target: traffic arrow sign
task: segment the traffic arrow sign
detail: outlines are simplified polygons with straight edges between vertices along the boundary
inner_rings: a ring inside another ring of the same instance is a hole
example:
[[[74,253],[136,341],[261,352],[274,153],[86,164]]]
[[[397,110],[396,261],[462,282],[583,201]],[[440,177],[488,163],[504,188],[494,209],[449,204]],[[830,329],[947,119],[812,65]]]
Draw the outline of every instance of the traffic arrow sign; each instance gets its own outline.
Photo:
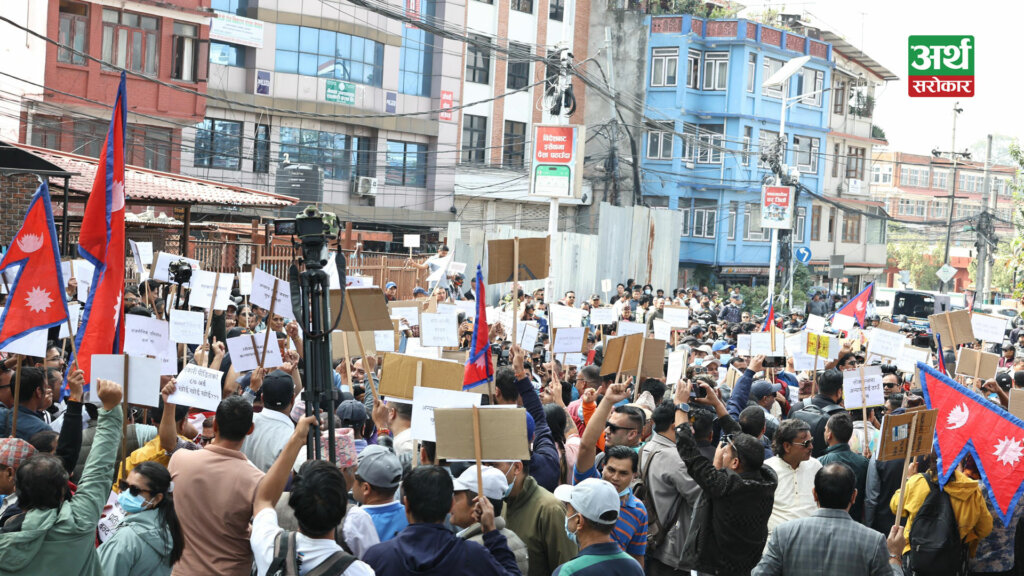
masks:
[[[803,264],[807,264],[811,261],[812,254],[809,248],[805,247],[799,247],[795,252],[795,256],[798,261]]]

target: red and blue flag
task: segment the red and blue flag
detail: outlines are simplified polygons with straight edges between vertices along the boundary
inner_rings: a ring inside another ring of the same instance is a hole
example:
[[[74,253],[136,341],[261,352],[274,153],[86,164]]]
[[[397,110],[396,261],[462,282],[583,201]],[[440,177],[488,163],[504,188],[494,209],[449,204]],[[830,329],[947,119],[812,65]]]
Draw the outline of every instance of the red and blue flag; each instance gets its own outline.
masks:
[[[476,303],[477,309],[471,343],[471,351],[469,359],[465,367],[463,390],[468,390],[493,381],[494,372],[489,339],[489,328],[486,317],[486,305],[485,288],[480,265],[478,265],[476,276]]]
[[[761,327],[760,331],[763,332],[769,331],[770,327],[775,322],[774,313],[774,303],[771,303],[768,313]]]
[[[873,282],[867,285],[860,293],[836,311],[836,314],[841,314],[854,317],[862,329],[864,328],[867,307],[873,288]]]

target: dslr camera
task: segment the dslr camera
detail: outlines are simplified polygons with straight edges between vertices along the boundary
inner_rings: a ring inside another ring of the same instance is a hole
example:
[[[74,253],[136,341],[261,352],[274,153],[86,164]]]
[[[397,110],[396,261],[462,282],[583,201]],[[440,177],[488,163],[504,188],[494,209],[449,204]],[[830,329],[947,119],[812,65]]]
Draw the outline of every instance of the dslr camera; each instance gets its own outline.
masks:
[[[193,271],[191,266],[184,258],[168,263],[168,272],[173,281],[174,282],[180,285],[187,283],[190,281]]]

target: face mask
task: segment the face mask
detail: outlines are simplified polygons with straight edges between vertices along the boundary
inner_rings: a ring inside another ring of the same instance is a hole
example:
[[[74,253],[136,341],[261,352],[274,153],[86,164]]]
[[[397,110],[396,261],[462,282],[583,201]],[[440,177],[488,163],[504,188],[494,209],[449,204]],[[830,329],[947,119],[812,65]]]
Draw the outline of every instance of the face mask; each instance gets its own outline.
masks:
[[[703,358],[697,358],[695,359],[694,360],[694,365],[697,366],[702,366],[703,364]]]
[[[619,493],[619,497],[621,498],[625,497],[629,494],[630,490],[628,487],[620,492]]]
[[[518,474],[514,474],[512,478],[509,482],[507,487],[502,497],[503,500],[510,496],[514,488],[514,484]],[[506,479],[508,478],[506,473]],[[510,472],[512,469],[510,467]]]
[[[125,512],[131,514],[140,512],[145,510],[147,501],[140,495],[131,495],[130,491],[126,490],[119,494],[118,503]]]
[[[650,290],[646,290],[645,289],[644,294],[649,295],[651,294],[651,291]]]
[[[578,515],[573,513],[573,515],[565,518],[565,531],[569,539],[572,543],[577,544],[577,536],[576,532],[570,531],[568,526],[569,524],[569,520]]]

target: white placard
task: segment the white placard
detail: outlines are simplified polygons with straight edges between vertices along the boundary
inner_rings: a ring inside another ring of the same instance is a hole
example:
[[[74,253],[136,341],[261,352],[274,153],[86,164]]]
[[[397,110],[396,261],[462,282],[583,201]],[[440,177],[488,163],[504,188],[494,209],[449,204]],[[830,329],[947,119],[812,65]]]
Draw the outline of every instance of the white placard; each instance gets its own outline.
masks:
[[[560,328],[555,331],[552,354],[573,353],[579,353],[583,347],[585,328]]]
[[[131,314],[125,314],[125,334],[124,353],[136,356],[145,356],[160,357],[167,351],[169,341],[169,327],[168,322],[155,318]]]
[[[190,282],[191,289],[189,299],[190,306],[208,310],[213,296],[214,285],[217,284],[217,293],[214,305],[214,310],[226,310],[229,303],[234,279],[234,275],[229,273],[221,273],[218,282],[217,273],[206,271],[198,270],[193,272],[192,278]]]
[[[421,343],[420,338],[407,338],[404,354],[410,356],[432,359],[441,359],[441,349],[436,347],[424,347]]]
[[[666,383],[673,384],[679,381],[682,377],[685,367],[686,352],[682,350],[670,352],[668,359],[668,363],[666,375]]]
[[[884,401],[881,366],[867,366],[863,369],[867,407],[882,406]],[[861,394],[861,370],[843,371],[844,406],[847,410],[858,409],[863,406]]]
[[[780,357],[785,355],[785,334],[780,331],[774,331],[775,337],[774,351],[772,348],[772,340],[771,336],[772,332],[759,332],[750,334],[750,356],[764,355],[771,357]]]
[[[421,317],[421,324],[420,328],[421,342],[423,346],[448,347],[456,347],[459,345],[458,336],[458,325],[456,316],[449,314],[438,314],[424,313]]]
[[[548,318],[549,325],[554,328],[559,328],[582,327],[582,315],[580,310],[572,307],[551,303],[548,308]]]
[[[437,314],[450,314],[457,315],[459,311],[459,307],[454,304],[450,303],[439,303],[436,308]]]
[[[667,322],[661,319],[654,319],[652,323],[652,327],[655,338],[666,341],[670,340],[671,330],[671,325]]]
[[[807,331],[785,336],[785,347],[786,355],[793,358],[795,371],[812,370],[814,367],[814,357],[806,354],[806,343]],[[823,366],[824,362],[819,359],[818,364],[819,367]]]
[[[421,386],[415,386],[413,391],[412,411],[410,429],[411,437],[416,440],[436,442],[434,418],[434,408],[468,408],[481,405],[481,394],[475,393],[446,390]]]
[[[172,342],[200,345],[204,342],[205,315],[201,312],[195,312],[183,310],[175,310],[170,316],[169,336]]]
[[[826,319],[822,316],[811,314],[807,317],[806,328],[807,331],[818,333],[822,333],[825,328]]]
[[[178,362],[179,356],[177,350],[177,344],[168,339],[167,348],[159,355],[160,365],[160,375],[177,375],[179,371],[178,366]]]
[[[685,308],[665,307],[663,310],[663,319],[673,328],[686,329],[689,325],[689,310]]]
[[[339,272],[337,268],[336,257],[336,252],[329,252],[328,258],[328,262],[325,266],[325,270],[327,271],[329,278],[329,289],[333,290],[337,290],[341,288]]]
[[[90,285],[93,283],[95,272],[95,266],[87,260],[83,259],[76,259],[71,266],[72,271],[74,276],[80,285],[83,283]],[[8,269],[9,273],[12,269]]]
[[[163,252],[158,252],[156,259],[156,263],[151,272],[152,279],[163,282],[173,282],[169,275],[169,271],[168,267],[170,263],[180,260],[185,260],[193,268],[193,273],[201,268],[198,260],[187,258],[182,256]],[[75,265],[77,270],[78,265],[77,261]]]
[[[905,336],[898,332],[891,332],[875,328],[871,332],[866,351],[868,355],[874,355],[894,359],[899,359],[907,340]]]
[[[112,490],[103,509],[103,515],[99,520],[97,526],[97,535],[101,543],[106,541],[112,537],[118,530],[122,521],[125,519],[126,515],[118,503],[119,494]]]
[[[82,281],[78,281],[76,296],[76,300],[84,305],[88,302],[88,298],[90,291],[91,283],[86,282]]]
[[[607,293],[611,291],[612,286],[611,281],[611,279],[602,279],[601,283],[601,287],[602,291],[603,292]]]
[[[617,327],[617,336],[626,336],[634,334],[646,334],[646,324],[626,321],[619,321]]]
[[[62,261],[61,266],[63,285],[66,288],[71,278],[72,278],[70,261]],[[0,293],[7,293],[5,288],[0,281]]]
[[[590,326],[610,325],[614,324],[616,320],[615,308],[611,307],[599,307],[590,309]]]
[[[388,330],[379,330],[374,332],[374,337],[375,349],[378,354],[385,352],[396,352],[395,345],[394,331]]]
[[[562,361],[563,367],[570,366],[577,366],[578,368],[584,366],[586,362],[586,356],[581,353],[567,353],[562,355]]]
[[[275,298],[274,285],[277,280],[276,301],[274,313],[290,319],[291,313],[291,302],[290,287],[287,281],[276,279],[275,277],[259,269],[253,271],[251,303],[262,308],[269,310],[271,306],[271,301]]]
[[[420,245],[420,235],[416,234],[403,234],[403,247],[410,248],[418,248]]]
[[[1005,331],[1009,319],[1005,317],[977,313],[971,314],[971,323],[973,330],[975,339],[981,340],[985,342],[1002,343],[1005,337]]]
[[[259,364],[259,359],[262,352],[264,340],[266,333],[262,332],[254,335],[244,335],[227,339],[227,345],[232,365],[237,372],[242,373],[256,369]],[[276,335],[272,334],[267,343],[267,350],[263,365],[268,370],[284,364]]]
[[[916,370],[917,362],[929,363],[931,354],[929,349],[916,348],[912,346],[906,346],[902,349],[900,357],[896,361],[897,368],[902,372],[912,373]]]
[[[853,316],[849,316],[837,313],[833,317],[831,323],[832,327],[838,330],[849,331],[852,329],[855,324],[856,320]]]
[[[467,320],[476,318],[477,304],[476,300],[460,300],[455,302],[459,312],[464,313]]]
[[[533,322],[521,323],[518,326],[518,333],[519,346],[528,353],[531,353],[536,344],[539,333],[539,327]]]
[[[449,274],[464,274],[467,266],[467,264],[463,262],[459,262],[453,261],[449,266],[448,270]]]
[[[372,276],[349,275],[351,276],[346,276],[346,288],[366,288],[374,286],[374,280]]]
[[[135,266],[137,272],[141,275],[146,273],[146,270],[138,248],[137,243],[133,240],[129,239],[129,242],[132,253]],[[152,260],[148,261],[152,263]]]
[[[737,343],[735,351],[735,355],[746,356],[752,355],[750,352],[751,348],[751,334],[737,334]]]
[[[215,411],[220,403],[222,394],[221,385],[222,372],[192,364],[187,364],[176,379],[176,392],[168,397],[168,403],[198,408],[202,410]]]
[[[145,267],[150,266],[153,260],[153,242],[135,242],[139,255]]]
[[[250,295],[252,292],[252,272],[242,272],[237,275],[240,295]]]
[[[20,354],[40,358],[45,358],[46,354],[46,347],[48,340],[48,329],[39,329],[10,342],[4,347],[0,349],[0,351],[16,354]]]
[[[94,354],[91,359],[91,379],[94,383],[98,379],[110,380],[118,384],[127,390],[127,400],[129,404],[133,404],[152,407],[158,407],[160,398],[160,360],[141,356],[129,356],[128,367],[128,383],[125,387],[124,370],[125,366],[124,355],[102,355]],[[95,398],[98,386],[90,386],[90,396]]]
[[[390,309],[390,319],[405,319],[409,328],[419,326],[419,308],[415,307],[396,307]]]
[[[72,335],[77,335],[81,314],[83,307],[80,303],[72,302],[68,304],[68,309],[71,329],[73,330]],[[58,338],[69,338],[68,327],[68,322],[66,322],[61,324]],[[130,314],[126,314],[126,319]]]

